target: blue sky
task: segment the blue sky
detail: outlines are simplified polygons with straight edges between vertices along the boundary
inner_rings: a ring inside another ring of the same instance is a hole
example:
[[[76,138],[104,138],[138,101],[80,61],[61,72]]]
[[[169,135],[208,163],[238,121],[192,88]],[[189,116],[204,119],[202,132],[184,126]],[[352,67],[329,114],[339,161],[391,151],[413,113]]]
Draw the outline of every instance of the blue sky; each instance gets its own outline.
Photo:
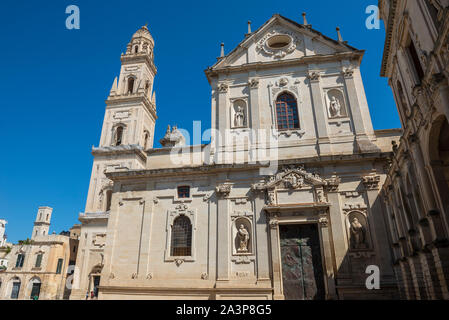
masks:
[[[8,219],[7,232],[9,241],[15,242],[31,236],[33,222],[39,206],[50,206],[54,208],[51,231],[67,230],[77,222],[78,213],[84,210],[92,164],[91,146],[98,145],[107,96],[114,78],[120,71],[120,56],[135,31],[147,22],[155,41],[155,62],[158,69],[155,85],[159,118],[156,127],[156,140],[162,138],[168,124],[176,124],[181,128],[192,130],[192,121],[202,121],[203,130],[210,127],[210,88],[203,71],[214,63],[219,53],[221,41],[225,43],[225,51],[229,52],[243,39],[247,29],[247,21],[251,19],[254,31],[276,12],[301,23],[304,10],[312,27],[333,38],[337,37],[335,27],[340,25],[344,39],[357,48],[367,50],[362,66],[365,88],[375,129],[398,128],[400,124],[391,91],[385,79],[379,76],[385,33],[382,22],[380,30],[368,30],[365,26],[367,5],[377,4],[377,0],[324,1],[274,1],[270,0],[242,1],[158,1],[146,0],[74,1],[55,0],[30,1],[2,1],[0,11],[0,38],[2,42],[0,53],[0,102],[3,136],[0,161],[0,218]],[[66,7],[73,4],[78,5],[81,13],[81,30],[65,29]]]

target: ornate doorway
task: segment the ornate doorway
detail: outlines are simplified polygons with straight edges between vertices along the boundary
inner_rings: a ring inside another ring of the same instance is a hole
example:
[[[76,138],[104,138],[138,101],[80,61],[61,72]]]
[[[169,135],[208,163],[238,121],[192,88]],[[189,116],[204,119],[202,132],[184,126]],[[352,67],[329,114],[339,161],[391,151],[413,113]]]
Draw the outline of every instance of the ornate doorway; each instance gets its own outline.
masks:
[[[282,269],[283,292],[286,300],[325,300],[325,289],[322,260],[318,227],[316,224],[298,224],[294,225],[279,225]]]

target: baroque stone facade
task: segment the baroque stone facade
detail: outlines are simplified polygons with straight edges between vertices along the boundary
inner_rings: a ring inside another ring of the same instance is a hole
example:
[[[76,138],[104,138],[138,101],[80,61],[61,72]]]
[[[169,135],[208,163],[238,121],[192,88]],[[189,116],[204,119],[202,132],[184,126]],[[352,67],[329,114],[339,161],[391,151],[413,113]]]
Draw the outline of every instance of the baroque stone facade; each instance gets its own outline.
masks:
[[[256,31],[249,33],[236,49],[221,57],[205,72],[212,89],[212,117],[211,144],[187,147],[178,129],[169,130],[161,142],[164,148],[153,148],[156,105],[152,86],[156,71],[153,61],[154,41],[147,27],[142,27],[133,37],[124,56],[119,80],[115,80],[107,105],[99,148],[93,148],[94,162],[85,213],[79,214],[82,223],[76,278],[79,284],[72,292],[71,299],[82,299],[93,290],[99,299],[390,299],[397,297],[397,287],[385,222],[385,208],[379,197],[380,188],[386,177],[392,142],[400,138],[400,130],[373,130],[360,70],[363,52],[319,33],[306,23],[301,24],[276,14]],[[381,271],[381,290],[368,290],[365,285],[368,265],[378,265]],[[302,279],[312,284],[304,287]]]
[[[393,90],[404,132],[399,144],[393,143],[394,154],[382,192],[387,211],[386,217],[389,227],[389,234],[393,244],[394,268],[402,299],[449,299],[449,128],[449,1],[445,0],[380,0],[380,14],[385,23],[387,35],[382,67],[382,76],[387,77]]]

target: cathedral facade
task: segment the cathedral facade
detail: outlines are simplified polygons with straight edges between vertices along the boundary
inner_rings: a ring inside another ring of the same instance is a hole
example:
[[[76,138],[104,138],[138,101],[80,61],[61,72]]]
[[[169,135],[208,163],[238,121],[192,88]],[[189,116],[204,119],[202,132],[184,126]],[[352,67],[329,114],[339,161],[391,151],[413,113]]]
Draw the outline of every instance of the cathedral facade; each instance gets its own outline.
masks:
[[[392,251],[385,220],[385,205],[379,194],[388,169],[392,141],[399,141],[400,130],[373,130],[360,70],[364,52],[348,45],[340,36],[335,41],[313,29],[306,21],[299,23],[276,14],[256,31],[249,30],[242,42],[228,54],[223,54],[205,72],[211,87],[211,109],[212,125],[209,144],[188,146],[181,129],[171,127],[160,141],[163,148],[153,148],[157,109],[153,85],[157,70],[154,64],[154,41],[147,27],[143,27],[135,33],[122,57],[120,76],[114,82],[108,100],[99,147],[93,148],[94,162],[85,213],[79,214],[82,225],[75,280],[79,284],[72,289],[71,299],[82,299],[91,292],[100,299],[397,299],[397,285],[392,263]],[[379,289],[369,290],[366,284],[368,266],[378,267]]]

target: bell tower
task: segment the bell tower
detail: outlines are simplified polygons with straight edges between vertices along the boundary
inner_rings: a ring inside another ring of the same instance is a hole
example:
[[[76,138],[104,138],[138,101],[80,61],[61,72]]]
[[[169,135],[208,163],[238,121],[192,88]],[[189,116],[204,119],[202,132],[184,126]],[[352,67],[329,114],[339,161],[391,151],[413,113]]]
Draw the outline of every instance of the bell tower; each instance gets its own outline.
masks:
[[[106,107],[99,147],[93,147],[94,160],[85,213],[109,212],[111,203],[112,183],[105,177],[104,172],[116,169],[144,169],[146,162],[146,155],[144,151],[153,147],[155,123],[157,118],[156,109],[156,96],[153,90],[153,85],[157,70],[154,64],[154,40],[147,27],[143,25],[133,36],[127,46],[126,53],[121,55],[121,66],[120,75],[114,81],[106,102]]]
[[[33,239],[38,236],[43,236],[48,235],[51,221],[52,213],[53,209],[49,207],[39,207],[37,215],[35,220],[33,229],[32,238],[30,239]]]

